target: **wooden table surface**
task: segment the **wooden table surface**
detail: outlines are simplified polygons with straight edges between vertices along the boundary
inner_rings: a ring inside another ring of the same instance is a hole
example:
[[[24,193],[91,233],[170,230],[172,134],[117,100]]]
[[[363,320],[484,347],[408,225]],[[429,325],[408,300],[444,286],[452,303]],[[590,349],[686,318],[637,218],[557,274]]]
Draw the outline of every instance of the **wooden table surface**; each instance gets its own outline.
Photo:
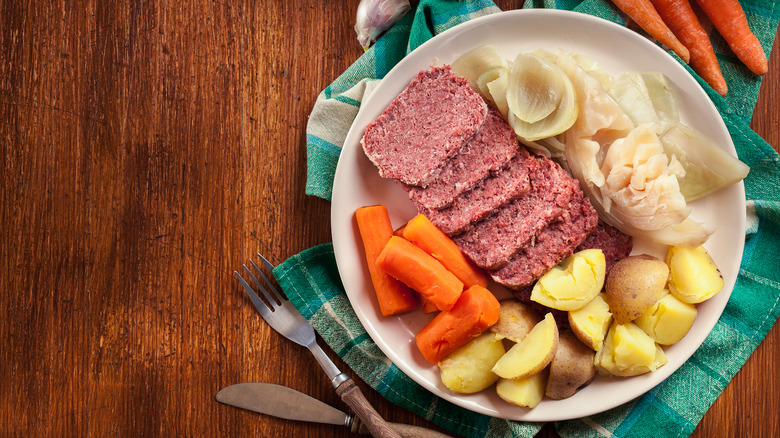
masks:
[[[218,404],[214,396],[222,386],[245,381],[262,381],[291,386],[339,408],[345,408],[308,352],[278,335],[265,325],[231,274],[258,251],[271,255],[275,262],[330,239],[329,202],[305,195],[305,126],[316,95],[361,54],[353,29],[356,0],[237,2],[196,1],[74,2],[55,1],[0,2],[0,139],[2,150],[0,317],[0,436],[348,436],[346,429],[274,419]],[[779,436],[780,329],[775,327],[698,425],[694,436]],[[780,86],[780,57],[775,49],[751,126],[776,149],[780,143],[777,103]],[[430,424],[381,398],[377,393],[359,381],[368,398],[388,420],[423,425]],[[504,10],[516,7],[519,1],[498,1]],[[325,350],[342,369],[348,369],[333,352]],[[540,435],[553,435],[548,425]]]

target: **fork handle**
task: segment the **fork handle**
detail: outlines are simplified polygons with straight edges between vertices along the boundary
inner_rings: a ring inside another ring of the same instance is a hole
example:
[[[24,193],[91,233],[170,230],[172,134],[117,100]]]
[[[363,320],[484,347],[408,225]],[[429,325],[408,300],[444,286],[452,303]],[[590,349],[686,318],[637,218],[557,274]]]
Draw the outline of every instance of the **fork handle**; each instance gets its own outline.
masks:
[[[370,404],[363,394],[360,389],[350,377],[336,388],[336,392],[341,398],[355,413],[370,432],[373,437],[378,438],[400,438],[400,435],[389,426]]]

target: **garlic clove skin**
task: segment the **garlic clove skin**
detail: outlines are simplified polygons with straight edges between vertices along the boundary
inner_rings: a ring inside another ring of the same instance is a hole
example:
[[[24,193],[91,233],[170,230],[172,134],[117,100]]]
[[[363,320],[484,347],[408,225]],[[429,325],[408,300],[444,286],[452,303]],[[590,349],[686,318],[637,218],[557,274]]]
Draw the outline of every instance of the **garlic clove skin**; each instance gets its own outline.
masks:
[[[400,19],[410,8],[410,4],[408,0],[361,0],[357,8],[355,29],[358,41],[366,51],[374,41]]]

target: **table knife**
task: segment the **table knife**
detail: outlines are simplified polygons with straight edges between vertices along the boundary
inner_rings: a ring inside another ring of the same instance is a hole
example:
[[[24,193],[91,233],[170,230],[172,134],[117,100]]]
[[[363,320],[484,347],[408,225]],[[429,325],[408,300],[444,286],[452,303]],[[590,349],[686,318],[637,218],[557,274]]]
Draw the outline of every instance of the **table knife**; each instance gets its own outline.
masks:
[[[346,426],[353,432],[364,434],[371,434],[359,419],[352,414],[348,414],[307,395],[290,388],[276,384],[252,382],[234,384],[221,389],[216,396],[217,401],[226,404],[248,410],[285,419]],[[396,423],[387,424],[403,438],[444,438],[449,436],[433,430],[416,426]]]

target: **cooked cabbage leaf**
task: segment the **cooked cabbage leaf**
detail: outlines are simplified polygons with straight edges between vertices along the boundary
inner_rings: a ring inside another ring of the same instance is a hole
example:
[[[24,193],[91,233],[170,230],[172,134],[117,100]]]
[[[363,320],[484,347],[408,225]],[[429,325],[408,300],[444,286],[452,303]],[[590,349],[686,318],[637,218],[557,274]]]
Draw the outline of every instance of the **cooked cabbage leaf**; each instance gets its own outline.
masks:
[[[668,130],[660,139],[666,154],[676,159],[684,170],[684,176],[678,177],[681,193],[688,202],[695,200],[740,181],[746,177],[749,171],[749,167],[738,159],[721,148],[713,141],[694,129],[679,123]]]

